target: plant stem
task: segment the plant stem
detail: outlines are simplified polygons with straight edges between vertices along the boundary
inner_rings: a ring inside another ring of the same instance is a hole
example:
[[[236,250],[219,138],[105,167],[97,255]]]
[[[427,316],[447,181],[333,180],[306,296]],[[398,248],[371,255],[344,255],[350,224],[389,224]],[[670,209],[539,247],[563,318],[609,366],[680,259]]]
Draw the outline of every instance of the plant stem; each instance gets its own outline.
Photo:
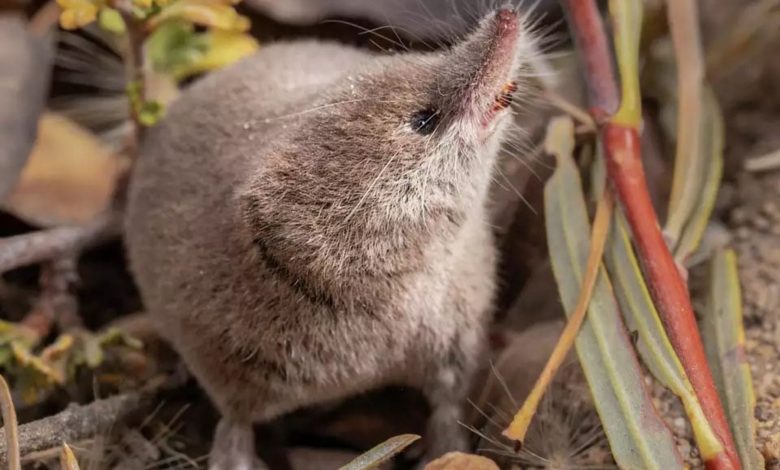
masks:
[[[143,46],[146,36],[145,26],[142,22],[134,18],[132,14],[124,10],[120,10],[125,21],[127,29],[127,48],[125,62],[127,81],[128,84],[138,84],[139,88],[139,97],[142,103],[146,100],[143,50]],[[131,115],[133,123],[133,131],[129,154],[134,160],[137,155],[139,146],[143,138],[144,128],[140,121],[138,113],[138,108],[131,103]]]
[[[608,42],[598,10],[590,1],[564,0],[565,7],[571,27],[571,31],[575,38],[578,50],[589,52],[581,55],[582,65],[584,69],[588,92],[590,106],[589,110],[597,124],[602,124],[616,111],[619,104],[619,92],[616,86],[608,86],[615,83],[615,73],[612,59],[609,52]]]
[[[611,97],[620,95],[620,88],[612,71],[612,64],[603,59],[610,56],[606,41],[581,39],[603,36],[603,25],[594,0],[562,0],[567,10],[588,78],[591,112],[601,129],[600,135],[606,154],[608,177],[625,212],[650,291],[671,342],[695,390],[706,416],[718,438],[722,441],[725,452],[712,456],[703,456],[708,469],[739,469],[740,465],[728,426],[706,358],[686,285],[662,236],[659,223],[651,202],[640,157],[638,118],[625,113],[618,122],[604,117],[613,115],[614,109]],[[631,14],[627,1],[611,0],[610,11],[623,13],[612,25],[618,33],[616,43],[620,63],[623,90],[634,88],[638,82],[637,71],[626,68],[626,55],[638,51],[626,51],[626,38],[632,25],[619,23]],[[622,95],[633,100],[639,99],[634,92]]]

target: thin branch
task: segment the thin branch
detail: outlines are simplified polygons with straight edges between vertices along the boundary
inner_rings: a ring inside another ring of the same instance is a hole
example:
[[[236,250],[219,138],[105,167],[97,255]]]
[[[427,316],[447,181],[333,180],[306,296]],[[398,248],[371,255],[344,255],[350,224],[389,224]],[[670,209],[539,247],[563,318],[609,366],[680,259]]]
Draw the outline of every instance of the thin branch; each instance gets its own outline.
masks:
[[[142,408],[145,401],[143,396],[138,393],[129,393],[95,401],[87,405],[78,405],[72,404],[60,413],[20,426],[18,430],[19,453],[23,456],[32,453],[60,447],[63,442],[77,442],[105,432],[117,423],[125,419],[132,413]],[[9,456],[7,446],[3,445],[0,449],[0,465],[5,464]],[[2,428],[0,432],[0,441],[6,440],[6,429]]]
[[[604,26],[597,8],[591,6],[591,1],[563,0],[571,27],[570,29],[575,38],[579,50],[583,52],[581,56],[587,85],[591,113],[597,123],[602,123],[616,111],[619,104],[619,91],[616,85],[616,77],[610,51],[609,42],[605,33]]]
[[[82,226],[64,227],[55,228],[11,237],[0,238],[0,273],[24,266],[54,259],[69,253],[76,252],[120,235],[120,216],[118,212],[110,211]]]
[[[78,314],[78,306],[74,291],[74,287],[78,280],[78,275],[76,271],[77,257],[73,252],[60,257],[47,261],[42,266],[40,278],[41,293],[31,312],[24,317],[21,323],[37,332],[39,339],[47,336],[51,330],[52,325],[56,323],[61,331],[65,331],[82,326],[82,321]]]

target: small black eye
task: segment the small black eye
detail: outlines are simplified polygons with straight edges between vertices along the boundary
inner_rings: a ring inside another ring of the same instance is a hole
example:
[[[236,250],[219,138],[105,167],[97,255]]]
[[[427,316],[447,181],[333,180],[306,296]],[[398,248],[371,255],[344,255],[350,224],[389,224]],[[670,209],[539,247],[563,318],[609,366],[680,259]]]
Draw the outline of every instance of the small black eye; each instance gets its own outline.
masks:
[[[432,108],[428,108],[414,113],[411,118],[410,123],[411,128],[416,132],[423,135],[428,135],[434,132],[440,120],[440,114],[439,110]]]

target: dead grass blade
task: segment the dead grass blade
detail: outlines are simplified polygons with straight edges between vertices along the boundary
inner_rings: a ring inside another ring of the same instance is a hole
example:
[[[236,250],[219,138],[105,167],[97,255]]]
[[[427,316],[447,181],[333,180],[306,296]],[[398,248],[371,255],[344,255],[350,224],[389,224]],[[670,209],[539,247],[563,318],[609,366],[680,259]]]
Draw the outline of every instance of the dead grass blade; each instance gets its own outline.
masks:
[[[7,447],[7,461],[9,470],[21,470],[21,463],[19,445],[17,417],[10,390],[4,377],[0,374],[0,407],[2,411],[2,415]]]
[[[575,341],[585,317],[600,266],[614,207],[614,200],[609,190],[605,188],[598,202],[591,235],[591,241],[583,281],[574,311],[569,316],[568,321],[555,347],[534,386],[510,425],[503,433],[504,436],[522,443],[542,398]],[[550,153],[568,152],[569,156],[573,150],[573,135],[567,135],[572,121],[553,120],[549,128],[547,141],[544,145]]]
[[[338,470],[367,470],[375,468],[391,458],[419,439],[420,435],[408,434],[404,434],[395,436],[374,447],[342,467]]]
[[[60,464],[61,470],[80,470],[80,467],[76,458],[73,452],[67,443],[63,443],[60,455]]]

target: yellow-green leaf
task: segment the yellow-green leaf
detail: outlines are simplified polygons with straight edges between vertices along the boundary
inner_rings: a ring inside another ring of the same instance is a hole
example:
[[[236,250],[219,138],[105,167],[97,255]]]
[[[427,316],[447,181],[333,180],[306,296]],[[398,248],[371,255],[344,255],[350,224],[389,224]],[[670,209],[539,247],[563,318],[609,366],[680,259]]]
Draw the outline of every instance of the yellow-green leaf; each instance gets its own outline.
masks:
[[[196,33],[193,25],[184,21],[166,21],[150,35],[145,46],[150,62],[156,71],[173,74],[178,68],[186,67],[204,55],[208,46],[202,35]]]
[[[83,349],[85,361],[88,367],[95,368],[99,366],[104,361],[104,353],[99,338],[92,334],[86,332],[82,335]]]
[[[29,348],[37,345],[40,340],[37,333],[32,329],[21,324],[0,320],[0,346],[4,345],[8,345],[12,342],[16,342],[24,345]]]
[[[98,22],[101,27],[105,30],[117,34],[123,34],[126,30],[126,25],[119,11],[109,7],[105,7],[100,10]]]
[[[230,3],[211,0],[180,0],[169,5],[151,19],[149,23],[150,27],[155,28],[166,21],[173,19],[185,20],[200,25],[219,29],[244,32],[249,29],[250,23],[247,18],[239,14]]]
[[[718,250],[713,256],[710,267],[710,279],[708,305],[702,320],[702,335],[710,366],[735,439],[738,453],[745,469],[764,469],[764,462],[760,453],[756,450],[754,420],[755,396],[753,388],[750,367],[745,354],[745,340],[742,309],[742,300],[737,268],[736,255],[733,250]]]
[[[643,10],[643,2],[634,0],[610,0],[609,9],[613,22],[615,51],[621,86],[621,102],[618,110],[611,118],[612,122],[629,127],[638,128],[641,121],[641,94],[638,74],[639,64],[639,44],[641,33]]]
[[[52,344],[48,346],[41,352],[40,357],[43,361],[50,363],[61,359],[70,353],[74,345],[75,341],[72,335],[68,334],[63,334],[56,339]]]
[[[701,118],[697,135],[698,143],[698,153],[692,157],[694,161],[689,183],[695,185],[695,191],[690,195],[693,205],[689,207],[688,217],[677,244],[674,248],[674,254],[676,259],[683,261],[696,251],[702,238],[714,207],[722,176],[724,161],[723,151],[724,145],[724,127],[722,115],[713,91],[710,86],[705,86],[702,91]]]
[[[19,390],[22,400],[27,403],[31,404],[37,402],[51,390],[56,385],[64,383],[64,378],[61,373],[53,368],[38,357],[34,356],[26,347],[17,343],[11,343],[11,348],[15,362],[14,371],[16,386]]]
[[[420,435],[408,434],[403,434],[391,438],[365,452],[349,463],[341,467],[339,470],[367,470],[372,469],[385,462],[419,439]]]
[[[694,390],[680,361],[669,340],[646,285],[638,262],[632,248],[626,222],[622,213],[617,212],[606,252],[607,267],[613,281],[614,289],[622,312],[630,329],[638,332],[637,347],[644,362],[656,378],[680,398],[692,425],[695,441],[705,461],[722,452],[722,445],[709,424]]]
[[[161,103],[154,101],[147,101],[142,103],[138,111],[138,119],[141,124],[145,126],[152,126],[158,122],[162,117],[164,113],[164,108]]]
[[[621,468],[670,470],[683,468],[682,458],[676,450],[673,437],[654,408],[629,337],[622,320],[611,282],[606,271],[602,268],[593,291],[587,315],[575,345],[598,412],[617,463]],[[590,226],[579,174],[571,154],[563,151],[556,153],[556,170],[545,186],[544,200],[546,232],[553,270],[565,312],[573,311],[581,286],[590,246]],[[573,125],[570,120],[565,138],[573,142]],[[572,144],[559,144],[558,149],[570,149]]]
[[[116,345],[121,345],[129,347],[133,349],[139,349],[143,348],[143,342],[129,335],[119,328],[110,328],[100,335],[98,339],[99,342],[102,347],[108,347]]]
[[[193,75],[219,69],[239,60],[244,57],[250,55],[256,51],[259,45],[255,39],[248,34],[232,31],[213,30],[200,34],[206,50],[189,63],[175,68],[172,72],[178,81]]]
[[[60,15],[60,24],[64,29],[71,30],[79,28],[87,25],[94,21],[97,17],[99,6],[96,1],[88,0],[57,0],[58,5],[63,9]]]

